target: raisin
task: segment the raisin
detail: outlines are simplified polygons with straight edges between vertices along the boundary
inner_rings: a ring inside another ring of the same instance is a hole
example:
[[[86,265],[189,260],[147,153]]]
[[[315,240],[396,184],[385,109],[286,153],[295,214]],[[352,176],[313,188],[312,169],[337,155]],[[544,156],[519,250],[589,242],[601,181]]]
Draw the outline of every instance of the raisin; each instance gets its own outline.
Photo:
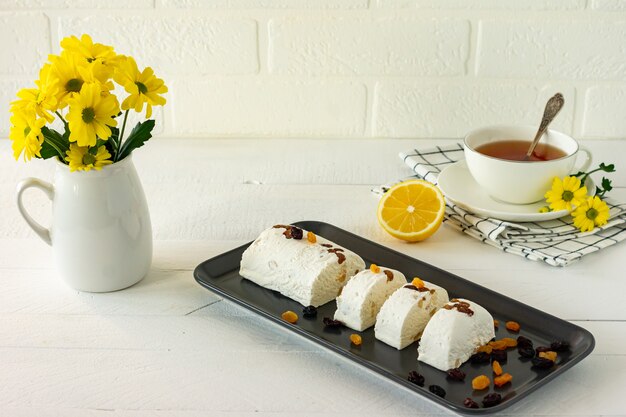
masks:
[[[515,339],[511,338],[504,338],[500,340],[504,342],[505,342],[507,348],[514,347],[516,347],[518,343]]]
[[[316,316],[317,314],[317,308],[311,305],[308,306],[303,308],[303,316],[306,318],[312,318]]]
[[[316,235],[313,232],[309,231],[307,233],[307,238],[308,242],[312,243],[316,243],[317,241]]]
[[[535,356],[535,350],[531,347],[533,346],[522,346],[518,345],[518,352],[521,357],[526,358],[534,358]]]
[[[429,391],[440,397],[444,398],[446,394],[445,390],[441,387],[437,385],[430,385],[429,387]]]
[[[286,311],[281,314],[281,318],[286,321],[293,324],[297,323],[298,319],[298,315],[295,312],[291,311]]]
[[[447,378],[453,380],[460,381],[464,381],[466,374],[458,368],[452,368],[447,371]]]
[[[496,393],[490,393],[485,396],[482,401],[484,407],[489,408],[487,407],[492,407],[497,405],[500,404],[501,400],[502,399],[500,394]]]
[[[518,336],[517,341],[518,348],[519,347],[528,347],[533,348],[533,342],[529,339],[523,336]]]
[[[414,277],[411,283],[413,285],[418,288],[422,288],[425,286],[424,281],[417,277]]]
[[[557,357],[557,353],[553,351],[548,351],[546,352],[540,352],[538,353],[538,357],[548,359],[554,361],[552,362],[556,362]]]
[[[491,354],[491,360],[493,361],[497,361],[501,363],[506,363],[508,359],[508,357],[507,352],[503,350],[499,350],[499,351],[494,350]]]
[[[482,390],[488,388],[490,384],[490,379],[485,375],[479,375],[472,380],[472,388],[476,390]]]
[[[569,342],[565,341],[554,341],[556,342],[552,342],[550,346],[552,351],[559,352],[561,352],[570,350],[570,346]]]
[[[473,364],[489,363],[490,361],[490,355],[484,352],[478,352],[471,356],[469,360]]]
[[[379,273],[380,273],[380,267],[375,264],[371,264],[370,267],[370,271],[376,274]]]
[[[356,346],[360,346],[362,343],[362,339],[360,335],[356,334],[351,334],[349,337],[350,340],[352,344]]]
[[[533,368],[544,369],[549,369],[553,367],[554,365],[554,361],[545,358],[539,357],[534,357],[532,360],[532,364]]]
[[[497,329],[498,329],[499,325],[499,321],[494,319],[493,321],[494,325],[494,328]]]
[[[490,353],[494,350],[493,349],[490,345],[486,345],[479,347],[477,350],[477,352],[484,352],[488,354],[492,354]]]
[[[471,408],[475,409],[479,408],[479,404],[475,402],[475,401],[468,397],[464,400],[463,405],[467,408]]]
[[[546,352],[551,351],[551,348],[549,347],[544,346],[540,346],[535,349],[537,354],[541,353],[542,352]]]
[[[504,373],[503,375],[495,377],[494,380],[494,385],[498,387],[501,387],[512,381],[513,377],[508,373]]]
[[[303,230],[297,227],[293,226],[291,228],[291,236],[293,239],[300,240],[303,238]]]
[[[408,377],[408,381],[421,387],[423,387],[424,386],[425,378],[420,374],[415,371],[410,371]]]
[[[499,362],[494,360],[492,364],[492,368],[495,375],[498,376],[502,375],[503,372],[501,366]]]
[[[514,332],[519,332],[520,328],[520,324],[514,321],[507,321],[506,324],[506,328],[511,331]]]
[[[328,317],[324,317],[323,320],[323,324],[328,327],[339,327],[343,325],[343,324],[341,321],[332,319]]]
[[[501,340],[496,340],[498,341],[489,342],[489,346],[490,346],[495,350],[503,350],[507,348],[507,344],[505,341]]]

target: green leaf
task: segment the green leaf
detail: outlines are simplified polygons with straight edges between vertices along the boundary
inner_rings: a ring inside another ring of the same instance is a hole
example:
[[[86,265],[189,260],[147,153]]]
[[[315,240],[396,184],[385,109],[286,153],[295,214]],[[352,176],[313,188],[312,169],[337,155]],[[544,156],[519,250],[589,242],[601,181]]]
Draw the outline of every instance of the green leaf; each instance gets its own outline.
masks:
[[[152,131],[155,125],[155,121],[150,119],[142,123],[138,123],[131,132],[120,148],[116,160],[117,161],[121,160],[128,156],[133,150],[144,145],[144,143],[152,137],[151,131]]]
[[[41,158],[44,159],[48,159],[50,158],[59,156],[59,152],[48,142],[44,140],[42,144],[41,151],[40,150]]]
[[[615,172],[615,169],[614,164],[605,165],[604,163],[600,163],[600,169],[605,172]]]
[[[604,190],[609,191],[611,191],[613,187],[612,186],[612,181],[604,177],[603,176],[601,183],[602,186]]]
[[[116,127],[111,127],[111,135],[108,139],[104,144],[109,152],[112,156],[112,160],[116,160],[116,156],[118,153],[120,145],[119,140],[120,140],[119,136],[120,130]]]
[[[67,150],[69,150],[69,131],[67,131],[62,135],[55,130],[44,126],[40,129],[44,137],[44,145],[42,145],[42,158],[46,159],[55,156],[59,156],[60,160],[64,162]],[[46,157],[43,156],[45,152]],[[53,149],[54,153],[50,150]]]

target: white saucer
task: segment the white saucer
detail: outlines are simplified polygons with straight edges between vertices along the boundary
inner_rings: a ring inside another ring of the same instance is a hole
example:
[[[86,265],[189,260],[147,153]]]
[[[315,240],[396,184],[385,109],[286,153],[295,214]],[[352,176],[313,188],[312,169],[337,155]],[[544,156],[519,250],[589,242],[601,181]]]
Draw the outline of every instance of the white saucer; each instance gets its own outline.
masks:
[[[539,209],[547,205],[545,200],[530,204],[522,205],[510,204],[498,201],[489,196],[486,191],[477,184],[468,170],[465,160],[461,160],[445,168],[438,176],[438,186],[447,198],[459,206],[473,213],[502,220],[517,222],[536,222],[556,219],[569,214],[567,210],[540,213]],[[589,177],[586,183],[587,189],[593,193],[595,192],[595,185]]]

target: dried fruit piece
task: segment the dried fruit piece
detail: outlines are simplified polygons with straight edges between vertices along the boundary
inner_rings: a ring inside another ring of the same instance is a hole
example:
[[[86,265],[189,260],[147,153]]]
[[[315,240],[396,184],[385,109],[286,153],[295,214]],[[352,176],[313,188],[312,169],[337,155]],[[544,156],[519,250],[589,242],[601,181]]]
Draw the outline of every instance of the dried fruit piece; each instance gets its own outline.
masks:
[[[414,277],[411,283],[413,285],[417,288],[424,288],[425,286],[424,281],[417,277]]]
[[[539,352],[538,355],[541,359],[542,358],[548,359],[554,362],[556,362],[557,357],[557,353],[553,351],[548,351],[546,352]]]
[[[444,389],[441,387],[437,385],[430,385],[429,387],[429,391],[440,397],[445,397],[446,393]]]
[[[317,314],[317,308],[311,305],[308,306],[303,308],[303,316],[306,318],[311,318],[316,316]]]
[[[482,390],[488,388],[490,384],[490,379],[485,375],[479,375],[472,380],[472,388],[476,390]]]
[[[522,346],[518,345],[518,352],[521,357],[526,358],[534,358],[535,356],[535,350],[531,347],[533,346],[527,347],[529,346]]]
[[[516,347],[518,344],[517,340],[516,340],[512,338],[504,338],[500,340],[506,343],[507,348],[514,347]]]
[[[323,320],[323,324],[327,327],[339,327],[343,325],[343,324],[341,321],[332,319],[328,317],[324,317]]]
[[[506,363],[508,360],[508,356],[506,351],[504,350],[494,350],[491,354],[491,360],[493,361],[497,361],[501,363]]]
[[[505,341],[501,340],[498,340],[490,342],[487,344],[492,347],[495,350],[504,350],[507,348],[507,344]]]
[[[375,264],[371,264],[370,267],[370,271],[374,273],[380,273],[380,267],[379,267]]]
[[[501,395],[497,393],[490,393],[485,396],[482,401],[484,407],[489,408],[487,407],[492,407],[497,405],[500,404],[501,400]]]
[[[542,352],[547,352],[551,350],[551,348],[546,346],[540,346],[535,349],[537,353],[538,354]]]
[[[529,339],[523,336],[518,336],[517,341],[518,347],[528,347],[533,348],[533,342]]]
[[[488,345],[486,345],[479,347],[477,350],[477,352],[484,352],[488,354],[492,354],[491,353],[493,349],[492,347]]]
[[[498,329],[499,325],[499,321],[494,319],[493,321],[494,323],[494,328],[497,329]]]
[[[471,408],[475,409],[479,408],[479,404],[475,402],[475,401],[468,397],[464,400],[463,405],[467,408]]]
[[[543,369],[549,369],[553,367],[555,362],[546,358],[536,357],[535,356],[532,360],[532,365],[534,368]]]
[[[565,341],[556,341],[551,343],[550,347],[552,351],[558,352],[562,352],[570,350],[570,346],[569,342]]]
[[[303,230],[295,226],[292,226],[290,232],[291,230],[291,236],[293,239],[300,240],[303,238]]]
[[[312,243],[316,243],[317,241],[316,235],[313,232],[309,231],[307,233],[307,238],[308,242]]]
[[[356,334],[351,334],[349,337],[350,340],[352,344],[356,346],[360,346],[362,343],[362,339],[360,335]]]
[[[447,378],[453,380],[460,381],[464,381],[466,374],[458,368],[452,368],[447,371]]]
[[[495,375],[498,376],[502,375],[503,372],[501,366],[499,362],[494,360],[492,363],[492,368]]]
[[[473,364],[489,363],[490,361],[490,355],[484,352],[478,352],[471,356],[469,360]]]
[[[494,380],[494,385],[498,387],[501,387],[506,384],[512,381],[513,378],[511,374],[507,373],[504,373],[503,375],[495,377]]]
[[[519,332],[520,328],[520,324],[514,321],[507,321],[506,324],[506,328],[511,331],[514,332]]]
[[[286,311],[281,314],[281,318],[286,321],[293,324],[297,323],[298,319],[298,315],[295,312],[291,311]]]
[[[408,381],[417,385],[423,388],[425,380],[423,376],[415,371],[410,371],[408,377]]]

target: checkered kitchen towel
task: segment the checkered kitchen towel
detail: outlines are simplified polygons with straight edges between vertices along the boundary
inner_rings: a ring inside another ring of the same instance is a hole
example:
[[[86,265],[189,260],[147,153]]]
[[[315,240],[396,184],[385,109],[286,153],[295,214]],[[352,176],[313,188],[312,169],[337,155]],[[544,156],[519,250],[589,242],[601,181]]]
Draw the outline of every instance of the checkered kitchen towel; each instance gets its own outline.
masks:
[[[541,222],[529,222],[517,223],[485,217],[471,213],[448,201],[444,221],[447,224],[483,242],[507,252],[516,254],[532,260],[540,260],[554,266],[564,266],[586,255],[615,244],[626,239],[626,204],[620,204],[608,198],[604,199],[610,207],[610,218],[607,224],[590,232],[582,233],[574,226],[570,216],[559,219]],[[464,158],[462,144],[425,149],[415,149],[400,153],[400,157],[417,175],[410,178],[420,178],[436,184],[439,173],[447,166]],[[371,189],[375,194],[382,195],[392,184]]]

